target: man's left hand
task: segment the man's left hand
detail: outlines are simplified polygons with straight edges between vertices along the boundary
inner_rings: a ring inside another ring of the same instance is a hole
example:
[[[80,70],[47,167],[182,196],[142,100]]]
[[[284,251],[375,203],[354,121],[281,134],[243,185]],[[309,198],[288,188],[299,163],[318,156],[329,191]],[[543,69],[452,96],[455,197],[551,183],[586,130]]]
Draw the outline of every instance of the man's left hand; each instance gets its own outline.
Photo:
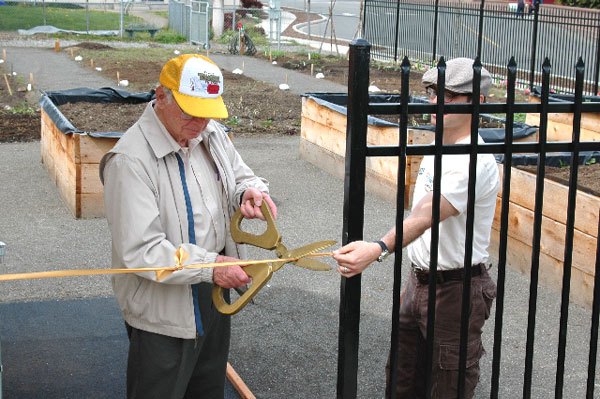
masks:
[[[262,201],[266,202],[274,219],[277,217],[277,208],[270,196],[267,194],[262,192],[255,188],[249,188],[244,191],[240,207],[240,210],[243,216],[248,219],[258,218],[262,220],[265,220],[261,210]]]

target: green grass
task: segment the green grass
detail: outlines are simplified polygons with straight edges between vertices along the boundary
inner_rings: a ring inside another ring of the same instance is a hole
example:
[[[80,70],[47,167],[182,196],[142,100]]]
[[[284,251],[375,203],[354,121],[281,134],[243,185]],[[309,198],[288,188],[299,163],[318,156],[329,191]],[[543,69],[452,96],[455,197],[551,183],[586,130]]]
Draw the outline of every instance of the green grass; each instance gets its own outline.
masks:
[[[0,31],[13,31],[19,29],[29,29],[37,26],[46,25],[51,25],[61,29],[83,31],[87,31],[87,21],[89,16],[89,30],[118,30],[120,26],[120,16],[119,12],[92,10],[87,11],[83,8],[78,6],[63,4],[47,4],[44,8],[41,2],[37,2],[37,5],[29,4],[8,4],[4,6],[0,6]],[[124,15],[124,25],[144,22],[140,18],[127,15]]]

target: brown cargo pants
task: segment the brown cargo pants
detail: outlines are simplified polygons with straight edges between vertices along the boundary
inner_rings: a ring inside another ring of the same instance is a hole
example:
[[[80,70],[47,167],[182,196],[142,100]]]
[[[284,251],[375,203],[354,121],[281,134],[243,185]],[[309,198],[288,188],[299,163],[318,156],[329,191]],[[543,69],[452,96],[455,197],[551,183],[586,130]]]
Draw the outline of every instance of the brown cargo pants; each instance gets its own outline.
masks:
[[[428,307],[428,286],[419,283],[411,272],[401,302],[398,341],[398,360],[396,397],[406,399],[425,398],[427,313]],[[457,399],[459,355],[461,309],[463,285],[462,281],[447,281],[436,286],[436,310],[431,378],[432,384],[431,397],[437,399],[446,398]],[[484,352],[481,337],[483,325],[489,316],[493,300],[496,295],[496,286],[485,267],[481,275],[472,278],[471,291],[471,299],[465,383],[465,398],[472,398],[479,379],[479,361]],[[386,397],[390,397],[390,369],[389,361],[386,370],[387,380]]]

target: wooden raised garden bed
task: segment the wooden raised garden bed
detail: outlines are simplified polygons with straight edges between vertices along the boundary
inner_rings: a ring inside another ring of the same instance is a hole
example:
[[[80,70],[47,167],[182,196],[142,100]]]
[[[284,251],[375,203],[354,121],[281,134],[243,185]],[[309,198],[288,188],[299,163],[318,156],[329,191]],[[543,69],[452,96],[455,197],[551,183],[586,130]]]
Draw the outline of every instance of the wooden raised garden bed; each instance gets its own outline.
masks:
[[[103,188],[99,178],[99,163],[102,156],[114,146],[118,138],[96,138],[83,134],[66,134],[60,131],[49,117],[46,112],[42,110],[41,147],[41,158],[50,176],[56,185],[62,198],[74,217],[79,218],[104,217]]]
[[[343,178],[346,137],[346,115],[316,98],[303,97],[300,152],[302,158],[333,174]],[[578,191],[573,256],[571,300],[589,306],[592,302],[595,257],[600,201],[598,197]],[[546,285],[560,289],[562,285],[565,229],[568,187],[545,178],[545,190],[543,213],[539,280]],[[513,167],[511,171],[511,192],[510,201],[507,263],[513,269],[529,274],[531,264],[535,175]],[[395,202],[396,192],[397,159],[392,158],[368,158],[366,184],[367,190]],[[379,126],[369,125],[367,141],[371,145],[398,145],[398,128],[394,126]],[[408,208],[421,157],[412,157],[407,161],[405,204]],[[492,234],[492,254],[498,254],[499,226],[502,192],[499,192]],[[409,143],[430,143],[433,139],[432,133],[409,128]],[[518,141],[533,141],[537,139],[534,135]],[[498,165],[502,177],[503,165]]]
[[[303,97],[302,102],[301,134],[300,151],[301,157],[334,175],[344,179],[344,163],[346,147],[346,116],[334,109],[322,104],[315,97]],[[398,163],[396,158],[384,157],[369,157],[367,161],[366,169],[367,178],[366,185],[368,190],[391,201],[395,201]],[[383,124],[377,125],[369,124],[367,140],[369,145],[398,145],[398,128],[390,124]],[[406,208],[410,205],[411,195],[420,161],[420,157],[409,157],[406,167],[406,184],[410,186],[404,197]],[[431,141],[431,132],[409,129],[409,143],[426,143]]]
[[[48,93],[41,100],[42,107],[41,114],[41,159],[51,178],[56,185],[62,199],[75,218],[95,218],[104,216],[103,187],[99,178],[99,163],[104,154],[114,146],[122,133],[116,132],[96,133],[83,131],[76,128],[62,115],[57,106],[69,102],[107,102],[107,96],[110,100],[114,92],[111,88],[106,92],[102,89],[95,91],[87,89],[80,89],[84,92],[58,92]],[[123,91],[115,95],[115,102],[132,103],[139,103],[150,100],[140,95],[129,95]],[[106,117],[98,115],[99,119]]]

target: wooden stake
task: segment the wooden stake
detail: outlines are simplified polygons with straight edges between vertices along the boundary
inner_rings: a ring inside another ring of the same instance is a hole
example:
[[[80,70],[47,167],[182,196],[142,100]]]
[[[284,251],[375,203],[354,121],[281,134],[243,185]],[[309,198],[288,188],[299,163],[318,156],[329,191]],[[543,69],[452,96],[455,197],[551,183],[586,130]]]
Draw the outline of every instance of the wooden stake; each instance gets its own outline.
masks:
[[[55,38],[54,51],[56,52],[60,52],[61,48],[60,47],[60,42],[58,38],[56,40]]]
[[[94,60],[92,59],[90,59],[90,64],[91,68],[94,68]]]
[[[239,394],[241,398],[246,399],[256,399],[255,395],[253,394],[245,383],[238,374],[233,368],[228,361],[226,369],[226,375],[228,379]]]
[[[6,83],[7,89],[8,87],[9,95],[11,96],[13,95],[11,87],[6,74],[4,74],[4,79]]]
[[[3,60],[7,61],[6,60],[6,49],[3,49],[2,52],[3,56]]]
[[[70,54],[71,58],[74,58],[74,55],[72,47],[70,50]]]
[[[242,71],[244,71],[245,62],[243,60],[242,65]]]
[[[29,84],[30,82],[33,86],[34,82],[33,73],[30,73],[29,76]]]
[[[119,71],[116,72],[117,76],[117,84],[119,84],[120,80],[120,76]]]
[[[315,74],[313,74],[314,70],[314,64],[311,64],[310,70],[311,72],[310,71],[311,77]]]
[[[288,84],[288,75],[286,72],[285,79],[285,83]]]
[[[272,53],[270,49],[269,51],[269,59],[271,63],[272,61]]]

